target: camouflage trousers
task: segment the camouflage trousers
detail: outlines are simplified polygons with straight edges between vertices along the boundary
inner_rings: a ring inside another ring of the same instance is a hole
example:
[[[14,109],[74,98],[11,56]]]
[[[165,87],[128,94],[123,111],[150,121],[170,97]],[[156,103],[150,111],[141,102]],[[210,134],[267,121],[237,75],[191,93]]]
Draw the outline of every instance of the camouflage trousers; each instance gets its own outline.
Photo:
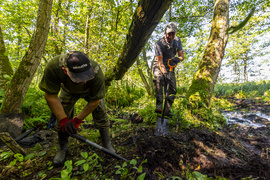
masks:
[[[177,90],[176,89],[176,81],[175,74],[174,72],[170,72],[170,77],[167,81],[167,83],[166,82],[164,77],[162,73],[158,67],[155,67],[153,70],[154,76],[154,80],[156,96],[156,109],[164,110],[162,109],[163,105],[163,96],[166,95],[167,84],[170,86],[169,87],[168,96],[166,106],[165,104],[166,108],[165,115],[171,111],[171,108],[174,101]]]
[[[59,97],[61,103],[63,107],[65,112],[69,119],[73,119],[74,115],[74,107],[77,101],[81,98],[85,99],[88,103],[90,100],[90,98],[88,94],[82,95],[77,95],[71,94],[63,90],[61,90]],[[94,125],[97,129],[103,129],[109,127],[110,124],[109,119],[107,115],[106,105],[105,104],[105,100],[103,99],[101,99],[98,106],[97,107],[92,113]],[[56,130],[59,130],[59,122],[57,121],[55,126],[54,126]]]

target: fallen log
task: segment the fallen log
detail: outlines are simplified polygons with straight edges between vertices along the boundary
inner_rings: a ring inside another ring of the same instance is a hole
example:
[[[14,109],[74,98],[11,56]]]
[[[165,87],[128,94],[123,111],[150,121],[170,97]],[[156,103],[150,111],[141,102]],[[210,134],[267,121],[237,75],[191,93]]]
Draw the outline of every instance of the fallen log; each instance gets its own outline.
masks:
[[[26,153],[22,147],[12,138],[8,132],[1,132],[0,135],[0,139],[15,153],[19,153],[23,155],[26,155]]]

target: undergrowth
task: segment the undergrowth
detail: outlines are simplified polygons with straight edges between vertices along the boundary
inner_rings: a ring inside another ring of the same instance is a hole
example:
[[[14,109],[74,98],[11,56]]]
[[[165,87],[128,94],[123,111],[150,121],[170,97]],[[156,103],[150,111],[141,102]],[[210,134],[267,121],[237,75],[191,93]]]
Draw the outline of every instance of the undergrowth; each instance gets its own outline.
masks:
[[[270,82],[264,81],[258,83],[252,82],[237,85],[233,84],[218,84],[215,88],[214,95],[211,101],[211,106],[207,107],[190,110],[188,108],[189,102],[184,96],[187,89],[183,88],[178,89],[178,94],[173,105],[172,111],[175,116],[169,121],[173,125],[181,124],[180,130],[189,129],[196,127],[204,127],[212,129],[216,129],[226,122],[218,110],[223,109],[229,109],[233,106],[224,98],[219,97],[252,98],[259,97],[268,102],[270,98]],[[133,113],[138,113],[143,119],[141,126],[154,128],[156,122],[155,105],[155,97],[151,97],[146,94],[144,90],[133,85],[131,86],[125,81],[121,83],[114,83],[108,90],[106,101],[110,111],[114,111],[120,114],[127,114],[126,117]],[[75,161],[68,160],[61,171],[61,175],[52,179],[76,179],[76,175],[86,179],[109,178],[110,174],[103,174],[101,165],[103,161],[97,154],[91,153],[81,152],[81,157]],[[40,91],[37,87],[30,87],[27,93],[23,104],[22,111],[26,114],[25,125],[27,129],[38,124],[47,124],[51,113],[44,98],[44,92]],[[49,156],[48,153],[34,147],[29,155],[25,157],[13,153],[0,150],[0,162],[8,164],[5,168],[9,168],[13,170],[17,168],[19,172],[24,172],[23,177],[31,176],[32,170],[23,171],[25,167],[29,167],[29,163],[38,163],[38,158]],[[109,173],[116,175],[119,179],[144,179],[145,175],[143,171],[143,165],[147,160],[140,162],[135,158],[125,163],[115,165],[114,171]],[[110,120],[114,122],[111,129],[111,136],[119,141],[123,141],[120,135],[124,133],[128,133],[132,134],[134,130],[134,125],[124,119],[116,117],[115,115],[109,115]],[[185,175],[186,179],[208,179],[207,176],[203,175],[198,172],[191,172],[187,171]],[[44,169],[38,173],[39,179],[43,179],[47,176],[46,171],[52,170],[52,165],[50,160],[44,165]],[[82,133],[89,139],[98,139],[97,131],[83,129]],[[79,112],[87,103],[83,100],[78,100],[75,111]],[[121,153],[128,150],[121,146],[117,148]],[[4,92],[0,91],[0,104],[3,97]],[[87,123],[91,123],[92,117],[87,117]],[[80,169],[77,174],[73,172],[75,168]],[[176,179],[179,177],[172,177]]]
[[[257,82],[248,82],[239,84],[231,83],[217,84],[214,89],[214,96],[220,97],[218,96],[226,97],[245,98],[256,98],[258,97],[263,99],[266,101],[268,101],[270,92],[269,93],[270,85],[270,81],[261,81]]]

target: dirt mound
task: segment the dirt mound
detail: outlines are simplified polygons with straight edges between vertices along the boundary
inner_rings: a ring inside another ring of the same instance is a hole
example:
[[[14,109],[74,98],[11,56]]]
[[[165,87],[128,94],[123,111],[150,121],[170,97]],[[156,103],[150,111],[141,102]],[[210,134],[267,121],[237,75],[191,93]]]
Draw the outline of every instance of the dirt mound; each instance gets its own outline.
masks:
[[[147,179],[152,179],[169,178],[173,176],[186,177],[186,172],[198,171],[211,177],[225,177],[231,179],[240,179],[246,177],[252,177],[262,179],[268,179],[270,176],[270,163],[268,155],[263,150],[269,148],[269,140],[265,139],[261,139],[264,143],[260,143],[260,148],[255,149],[250,141],[256,137],[249,138],[251,134],[247,133],[243,134],[235,132],[235,128],[228,126],[218,133],[212,132],[208,130],[195,129],[185,132],[172,134],[166,137],[158,136],[154,136],[153,130],[145,130],[140,131],[139,135],[128,140],[136,146],[136,151],[138,156],[146,158],[148,162],[143,166],[145,171],[147,174]],[[253,129],[250,133],[255,133],[262,130],[258,129]],[[231,138],[234,133],[239,134]],[[268,128],[263,130],[270,132]]]

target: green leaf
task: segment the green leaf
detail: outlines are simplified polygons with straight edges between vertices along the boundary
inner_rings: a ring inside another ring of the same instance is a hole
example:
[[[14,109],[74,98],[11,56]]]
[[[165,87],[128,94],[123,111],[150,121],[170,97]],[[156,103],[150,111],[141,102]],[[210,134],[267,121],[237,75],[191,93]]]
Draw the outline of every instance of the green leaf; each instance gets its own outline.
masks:
[[[11,76],[10,76],[6,74],[3,75],[5,79],[10,80],[12,79]]]
[[[146,173],[141,174],[140,176],[138,176],[137,180],[144,180],[145,178]]]
[[[143,165],[143,163],[147,163],[147,159],[145,159],[142,163]]]
[[[19,161],[22,162],[24,160],[24,156],[22,154],[18,153],[13,156]]]
[[[122,168],[126,167],[127,165],[127,163],[125,161],[122,166]]]
[[[76,164],[74,165],[78,166],[86,162],[86,160],[80,160],[74,163]]]
[[[83,166],[84,171],[88,171],[89,169],[89,164],[87,163],[86,162]]]
[[[137,164],[137,160],[133,159],[130,161],[130,164],[135,165]]]
[[[13,153],[11,152],[2,152],[0,155],[0,161],[4,161],[13,155]]]
[[[69,161],[65,161],[65,166],[67,169],[67,170],[71,172],[73,167],[72,166],[72,160],[67,160]]]
[[[86,152],[81,152],[81,156],[85,159],[87,159],[88,155],[88,153]]]
[[[35,156],[35,154],[33,153],[28,154],[25,158],[25,161],[30,160],[28,159],[33,159]]]
[[[128,174],[129,170],[125,168],[124,170],[123,168],[122,175],[125,176]]]
[[[42,147],[38,142],[33,149],[36,151],[40,150]]]
[[[138,170],[136,170],[140,173],[141,173],[143,169],[142,166],[139,166]]]
[[[40,157],[44,156],[47,152],[48,151],[42,151],[38,153],[39,158]]]
[[[121,174],[121,171],[119,169],[114,173],[117,174]]]
[[[67,180],[71,179],[70,178],[70,176],[69,173],[71,173],[67,170],[62,170],[61,173],[61,178]]]
[[[202,180],[205,179],[206,176],[197,171],[195,171],[192,173],[198,180]]]
[[[14,160],[10,162],[9,166],[13,166],[17,163],[17,159],[14,159]]]

